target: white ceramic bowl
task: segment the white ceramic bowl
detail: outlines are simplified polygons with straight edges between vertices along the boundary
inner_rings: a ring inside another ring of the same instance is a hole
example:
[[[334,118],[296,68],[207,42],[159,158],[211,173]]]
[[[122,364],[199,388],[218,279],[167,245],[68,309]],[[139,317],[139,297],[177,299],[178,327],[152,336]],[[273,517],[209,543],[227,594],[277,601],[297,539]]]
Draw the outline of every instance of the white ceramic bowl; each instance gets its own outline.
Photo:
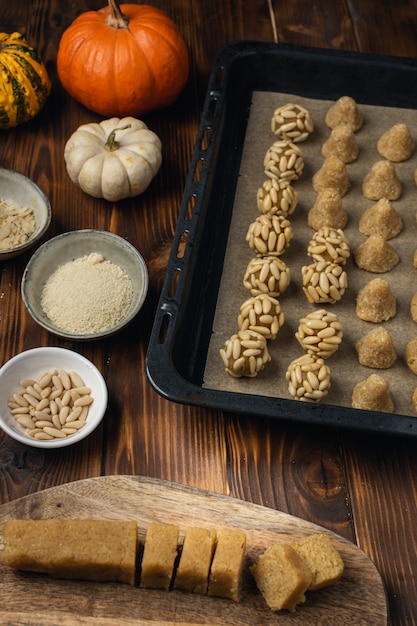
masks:
[[[22,352],[12,358],[0,368],[0,426],[9,436],[22,443],[39,448],[60,448],[75,444],[89,435],[101,422],[107,408],[108,394],[105,382],[100,372],[88,359],[74,351],[57,347],[39,347]],[[89,408],[86,424],[74,434],[68,435],[65,439],[61,438],[45,441],[35,439],[27,434],[24,429],[16,420],[11,413],[8,403],[8,398],[19,389],[19,382],[24,379],[35,379],[44,372],[55,370],[76,371],[91,390],[93,401]]]
[[[0,251],[0,261],[11,258],[21,254],[35,245],[41,238],[47,230],[51,221],[51,207],[48,199],[44,193],[31,179],[16,171],[7,169],[0,167],[0,199],[10,203],[15,203],[23,207],[28,207],[32,209],[35,217],[35,231],[25,243],[8,250]]]
[[[134,246],[119,236],[106,231],[90,230],[78,230],[64,233],[51,239],[38,248],[32,256],[27,265],[22,278],[21,291],[24,302],[31,316],[43,327],[56,335],[73,340],[91,340],[100,339],[118,332],[124,327],[137,315],[145,300],[148,288],[148,272],[144,259]],[[41,306],[41,298],[44,285],[58,267],[90,253],[99,253],[108,261],[118,266],[130,277],[133,288],[133,296],[130,306],[125,315],[115,326],[99,332],[84,334],[73,334],[58,328],[48,317]]]

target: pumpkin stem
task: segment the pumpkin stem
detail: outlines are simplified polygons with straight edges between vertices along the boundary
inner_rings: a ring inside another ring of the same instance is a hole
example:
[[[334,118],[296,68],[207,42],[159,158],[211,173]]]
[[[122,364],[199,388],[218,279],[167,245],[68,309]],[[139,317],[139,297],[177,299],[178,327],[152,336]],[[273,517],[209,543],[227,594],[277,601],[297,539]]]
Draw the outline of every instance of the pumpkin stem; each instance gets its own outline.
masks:
[[[126,129],[131,127],[131,123],[126,125],[113,129],[109,135],[105,144],[104,143],[104,148],[109,152],[115,151],[119,148],[119,144],[115,139],[115,135],[117,131]]]
[[[122,13],[120,9],[118,0],[108,0],[108,4],[110,13],[107,17],[106,21],[106,25],[112,28],[121,29],[128,29],[129,20],[127,16]]]

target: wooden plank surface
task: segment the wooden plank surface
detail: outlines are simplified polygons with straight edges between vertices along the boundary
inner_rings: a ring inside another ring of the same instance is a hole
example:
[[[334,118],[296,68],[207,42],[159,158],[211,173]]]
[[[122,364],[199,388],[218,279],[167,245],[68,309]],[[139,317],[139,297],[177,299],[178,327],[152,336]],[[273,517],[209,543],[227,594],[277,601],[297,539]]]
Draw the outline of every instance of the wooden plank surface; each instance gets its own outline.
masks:
[[[57,580],[41,575],[17,572],[0,565],[0,621],[25,625],[47,626],[59,617],[59,623],[75,625],[80,623],[103,624],[103,619],[117,619],[117,624],[192,624],[221,625],[290,624],[341,624],[384,626],[388,621],[384,586],[379,574],[370,559],[352,543],[331,532],[296,517],[225,496],[172,483],[140,477],[110,476],[69,483],[0,506],[0,533],[6,519],[96,519],[137,521],[142,544],[150,521],[175,523],[180,527],[180,544],[188,527],[197,526],[218,530],[223,527],[244,529],[247,537],[246,562],[244,572],[244,595],[241,603],[175,591],[170,592],[135,588],[128,585]],[[248,568],[268,546],[281,542],[287,543],[320,531],[331,537],[345,564],[344,574],[336,584],[307,595],[307,601],[293,613],[270,611],[257,590]]]
[[[102,343],[74,344],[48,335],[27,315],[20,297],[20,280],[29,254],[0,266],[0,359],[2,363],[20,351],[41,345],[57,345],[79,351],[99,366],[108,384],[110,400],[104,423],[90,438],[73,448],[47,453],[18,444],[0,432],[0,504],[70,481],[108,474],[142,475],[171,480],[238,497],[318,523],[359,545],[374,560],[387,586],[391,624],[398,626],[417,624],[417,536],[412,524],[417,514],[417,458],[413,441],[298,425],[177,405],[160,398],[147,383],[144,366],[147,343],[166,265],[214,57],[218,49],[234,40],[247,39],[417,57],[417,5],[415,0],[318,0],[311,4],[300,0],[157,0],[150,3],[165,10],[178,24],[189,46],[191,62],[190,80],[182,96],[171,108],[145,116],[145,121],[163,140],[164,164],[155,182],[141,198],[112,205],[90,198],[74,187],[66,174],[63,158],[64,142],[79,124],[102,119],[72,100],[62,89],[56,77],[56,51],[62,32],[80,12],[104,7],[106,0],[20,0],[16,2],[0,1],[0,30],[23,32],[44,57],[53,82],[52,93],[43,112],[29,124],[0,133],[0,164],[30,176],[49,196],[54,213],[48,237],[73,228],[97,227],[116,232],[136,245],[147,261],[151,285],[144,310],[128,330]]]

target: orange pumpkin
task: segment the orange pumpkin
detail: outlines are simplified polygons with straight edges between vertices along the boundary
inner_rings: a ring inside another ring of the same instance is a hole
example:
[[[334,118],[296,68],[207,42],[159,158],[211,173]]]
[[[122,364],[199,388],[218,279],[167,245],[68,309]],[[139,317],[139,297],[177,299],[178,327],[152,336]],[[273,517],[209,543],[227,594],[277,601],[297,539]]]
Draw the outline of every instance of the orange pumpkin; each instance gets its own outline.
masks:
[[[176,25],[163,11],[149,5],[118,4],[117,0],[109,0],[109,6],[99,10],[82,13],[63,34],[59,46],[57,58],[57,72],[63,86],[69,94],[89,109],[105,116],[137,116],[155,109],[163,108],[175,101],[185,86],[189,72],[189,62],[187,46]]]

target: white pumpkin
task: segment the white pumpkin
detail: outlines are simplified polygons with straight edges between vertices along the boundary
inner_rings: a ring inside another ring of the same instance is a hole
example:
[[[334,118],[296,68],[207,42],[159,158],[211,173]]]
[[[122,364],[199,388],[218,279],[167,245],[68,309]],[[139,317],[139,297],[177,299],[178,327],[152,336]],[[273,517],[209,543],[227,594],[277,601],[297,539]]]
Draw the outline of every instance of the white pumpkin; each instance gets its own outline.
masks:
[[[67,171],[72,181],[86,193],[92,196],[114,202],[125,198],[137,196],[145,191],[157,173],[162,163],[161,141],[158,136],[147,127],[145,123],[132,117],[119,118],[115,117],[98,123],[83,124],[71,135],[65,146],[64,155]]]

